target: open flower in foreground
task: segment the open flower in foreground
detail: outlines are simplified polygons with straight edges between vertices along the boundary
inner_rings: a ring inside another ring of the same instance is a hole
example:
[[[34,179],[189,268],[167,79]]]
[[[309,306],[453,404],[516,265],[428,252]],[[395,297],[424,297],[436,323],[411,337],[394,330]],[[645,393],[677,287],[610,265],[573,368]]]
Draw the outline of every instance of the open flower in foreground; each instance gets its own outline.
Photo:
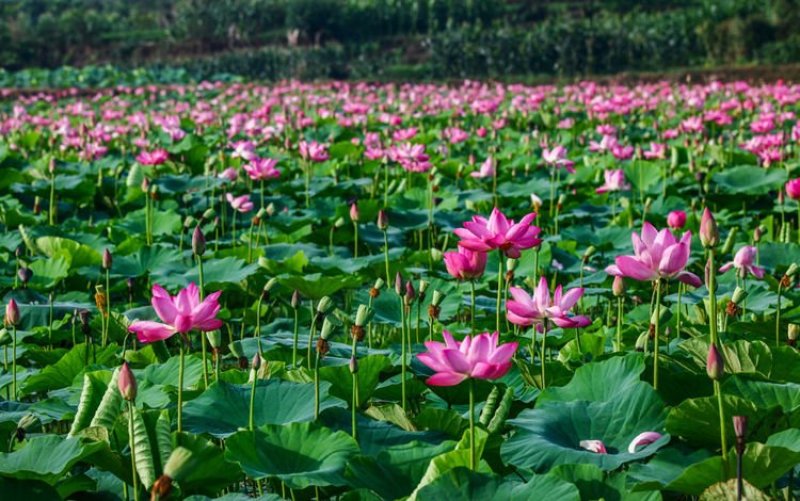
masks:
[[[471,221],[464,222],[463,228],[459,228],[454,231],[461,239],[458,245],[474,251],[485,252],[495,249],[501,250],[508,257],[516,259],[520,257],[521,251],[539,245],[541,240],[538,236],[541,230],[531,224],[536,215],[535,213],[530,213],[525,216],[517,223],[509,219],[495,207],[488,220],[481,216],[474,216]]]
[[[421,362],[437,373],[427,379],[427,384],[434,386],[454,386],[469,378],[494,380],[503,377],[511,367],[511,359],[516,351],[518,343],[514,342],[498,345],[499,336],[497,332],[491,334],[485,333],[473,337],[467,336],[460,342],[456,342],[448,331],[443,331],[444,343],[429,341],[425,343],[428,351],[417,356]]]
[[[151,305],[162,322],[148,321],[136,321],[130,325],[128,330],[136,334],[139,341],[145,343],[167,339],[176,333],[185,334],[193,330],[204,331],[211,331],[222,327],[222,321],[216,318],[220,308],[219,299],[221,291],[214,292],[201,301],[198,287],[192,282],[188,287],[183,289],[175,296],[171,296],[164,288],[157,284],[153,285]]]

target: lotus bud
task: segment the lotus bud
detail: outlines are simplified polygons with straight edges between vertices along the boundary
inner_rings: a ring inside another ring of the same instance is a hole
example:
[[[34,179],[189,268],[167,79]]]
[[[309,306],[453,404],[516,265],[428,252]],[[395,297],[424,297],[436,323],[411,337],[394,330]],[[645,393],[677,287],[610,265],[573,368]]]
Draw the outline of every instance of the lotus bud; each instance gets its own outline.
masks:
[[[329,296],[325,296],[320,299],[317,305],[316,311],[320,314],[325,314],[329,310],[332,305],[332,302]]]
[[[301,299],[299,291],[295,289],[292,294],[291,299],[291,307],[296,310],[299,306],[301,301]]]
[[[103,269],[107,270],[111,269],[113,261],[112,255],[110,251],[106,248],[103,252],[102,257],[102,265]]]
[[[50,157],[48,164],[48,172],[52,175],[55,173],[56,161],[54,157]]]
[[[206,243],[205,238],[200,225],[198,224],[195,228],[192,235],[192,251],[195,256],[201,256],[205,253],[206,247]]]
[[[800,325],[796,324],[789,324],[788,329],[788,344],[791,346],[795,346],[797,341],[798,335],[800,332]]]
[[[339,229],[337,228],[341,228],[345,223],[345,219],[342,217],[338,217],[334,222],[334,228]]]
[[[387,214],[385,210],[381,209],[378,213],[377,220],[377,225],[380,230],[385,231],[388,229],[389,223],[389,219]]]
[[[330,319],[330,318],[326,317],[323,322],[322,328],[320,333],[320,337],[325,340],[329,339],[333,333],[334,329],[334,325]]]
[[[589,246],[584,253],[582,259],[583,263],[585,263],[594,255],[596,251],[596,247],[594,246]]]
[[[734,226],[728,234],[724,244],[721,251],[723,254],[727,254],[731,252],[733,248],[734,242],[735,244],[735,239],[738,233],[738,227]]]
[[[620,297],[624,295],[625,291],[625,287],[624,278],[621,276],[615,276],[612,285],[612,292],[615,297]]]
[[[355,321],[355,326],[363,327],[367,321],[371,312],[369,307],[367,305],[361,304],[357,310]]]
[[[747,430],[748,419],[747,416],[742,415],[733,416],[733,426],[736,438],[737,443],[736,448],[737,454],[741,456],[743,454],[745,446],[745,438]]]
[[[18,277],[24,288],[28,284],[33,275],[33,273],[31,269],[24,265],[19,268],[18,273]]]
[[[123,398],[128,401],[134,401],[137,393],[137,385],[135,377],[127,362],[123,362],[119,372],[117,383],[119,391]]]
[[[42,212],[41,205],[41,199],[39,196],[35,196],[34,201],[33,207],[32,212],[33,210],[34,215],[38,215]]]
[[[14,326],[18,325],[21,315],[16,301],[12,297],[9,301],[6,306],[5,315],[5,323],[8,325]]]
[[[253,357],[252,360],[251,365],[251,369],[256,372],[261,368],[262,360],[262,359],[259,352],[257,351]]]
[[[564,203],[566,202],[567,198],[565,194],[561,194],[558,198],[557,203],[557,209],[560,211],[563,207]]]
[[[150,188],[150,182],[148,178],[144,177],[141,183],[141,190],[146,193],[148,193]]]
[[[539,212],[540,209],[543,204],[543,203],[542,199],[535,194],[531,193],[530,197],[531,201],[531,204],[535,212]]]
[[[731,301],[736,304],[742,304],[742,302],[745,298],[747,294],[745,290],[740,287],[737,286],[734,291],[732,297]]]
[[[644,209],[646,212],[650,210],[652,206],[653,201],[652,197],[649,197],[645,200]]]
[[[764,232],[764,230],[762,230],[763,226],[759,226],[754,230],[753,235],[753,239],[754,243],[759,243]]]
[[[355,223],[359,222],[360,217],[360,213],[358,207],[357,202],[353,202],[350,206],[349,212],[350,220]]]
[[[349,364],[349,369],[351,373],[352,374],[356,374],[358,371],[358,360],[356,357],[352,356],[350,359]]]
[[[215,210],[212,208],[208,208],[210,209],[205,210],[202,215],[201,217],[201,221],[209,221],[213,220],[216,216]]]
[[[403,287],[403,283],[402,276],[398,271],[395,278],[395,292],[396,292],[398,296],[402,296],[404,291]]]
[[[416,296],[414,288],[412,283],[410,280],[405,283],[405,291],[404,302],[407,306],[411,304],[414,300]]]
[[[222,333],[218,330],[215,330],[206,332],[206,337],[212,349],[217,350],[219,349],[222,343]]]
[[[265,284],[262,289],[262,300],[268,300],[270,296],[270,292],[274,287],[277,283],[277,278],[272,276]]]
[[[721,378],[724,373],[724,361],[720,353],[715,344],[711,344],[709,348],[706,367],[707,373],[710,379],[717,381]]]
[[[701,219],[701,223],[699,233],[702,245],[706,248],[711,248],[716,247],[719,243],[719,233],[716,221],[710,210],[706,207],[703,212]]]

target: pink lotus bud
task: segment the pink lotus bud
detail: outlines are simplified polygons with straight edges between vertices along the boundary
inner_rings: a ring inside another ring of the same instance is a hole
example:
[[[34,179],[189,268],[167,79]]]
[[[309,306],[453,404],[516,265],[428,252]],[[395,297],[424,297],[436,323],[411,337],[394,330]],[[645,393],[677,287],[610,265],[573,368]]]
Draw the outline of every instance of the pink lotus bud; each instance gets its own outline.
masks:
[[[614,277],[612,288],[613,295],[616,297],[620,297],[624,294],[625,290],[624,278],[620,275]]]
[[[256,371],[260,369],[262,361],[260,354],[256,352],[252,360],[252,369]]]
[[[395,290],[399,297],[403,294],[403,284],[402,275],[398,272],[397,272],[395,280]]]
[[[676,210],[669,213],[667,217],[667,223],[670,228],[674,230],[683,228],[687,220],[687,216],[685,212],[680,210]]]
[[[124,361],[119,371],[118,379],[117,383],[120,393],[125,400],[130,401],[135,400],[137,392],[137,385],[135,377],[130,368],[127,362]]]
[[[720,240],[718,228],[715,220],[712,214],[706,206],[702,215],[700,229],[699,233],[701,242],[705,248],[709,248],[716,247],[719,243]]]
[[[386,211],[382,209],[382,210],[379,211],[377,219],[377,224],[379,228],[380,229],[384,231],[388,228],[389,224],[389,220]]]
[[[708,352],[706,370],[709,378],[716,381],[720,379],[724,372],[724,361],[715,344],[711,344]]]
[[[5,316],[5,320],[6,324],[13,326],[17,325],[20,320],[20,312],[17,304],[14,299],[10,299],[6,306]]]
[[[194,230],[192,236],[192,249],[193,253],[197,256],[202,256],[206,249],[206,243],[204,235],[199,225],[197,225]]]
[[[102,261],[102,267],[107,270],[111,268],[113,261],[112,255],[108,249],[107,248],[103,250]]]
[[[579,442],[579,446],[584,449],[591,452],[601,454],[607,454],[607,451],[602,441],[598,440],[583,440]]]
[[[358,206],[356,202],[355,202],[351,204],[349,214],[350,214],[350,218],[352,222],[358,222],[360,216]]]
[[[416,296],[415,290],[413,284],[409,279],[405,286],[405,300],[406,304],[411,304],[414,300]]]
[[[739,415],[733,417],[733,426],[736,438],[739,439],[744,439],[745,435],[746,435],[748,419],[747,416]]]

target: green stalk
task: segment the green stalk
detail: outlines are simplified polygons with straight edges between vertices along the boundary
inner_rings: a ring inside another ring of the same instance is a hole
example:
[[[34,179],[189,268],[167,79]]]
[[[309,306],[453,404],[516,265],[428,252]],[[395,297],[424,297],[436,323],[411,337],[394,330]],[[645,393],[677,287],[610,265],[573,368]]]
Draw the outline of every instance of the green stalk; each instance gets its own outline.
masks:
[[[320,411],[320,381],[319,374],[320,354],[317,349],[315,360],[314,374],[315,396],[315,404],[314,408],[315,416],[315,421],[318,420]]]
[[[719,381],[713,381],[714,386],[714,390],[717,396],[719,411],[721,448],[723,461],[727,461],[727,446],[726,427],[724,410],[722,396]]]
[[[299,330],[298,309],[294,307],[294,317],[293,340],[293,348],[292,365],[295,369],[297,366],[298,348],[299,334]]]
[[[656,291],[655,289],[656,298],[653,310],[655,317],[654,332],[654,356],[653,379],[653,385],[654,389],[658,390],[659,360],[659,333],[661,310],[660,311],[661,299],[661,280],[657,279],[655,282]]]
[[[48,212],[49,220],[49,225],[54,226],[56,221],[56,217],[55,190],[55,172],[52,172],[51,177],[50,189],[49,208],[49,214]]]
[[[403,303],[403,297],[399,295],[401,312],[401,387],[401,404],[404,415],[406,412],[406,365],[407,351],[405,339],[406,335],[405,307]]]
[[[471,331],[473,335],[475,332],[475,284],[474,279],[470,279],[470,292],[471,296],[470,307]]]
[[[106,288],[105,286],[106,296],[106,309],[108,313],[104,326],[105,330],[103,334],[103,339],[107,341],[109,336],[110,313],[111,307],[110,299],[111,295],[110,290],[110,269],[105,269],[105,280]]]
[[[180,340],[179,355],[179,362],[178,385],[177,419],[177,431],[180,435],[182,431],[182,414],[183,392],[184,370],[185,356],[184,351],[183,339]]]
[[[547,320],[545,318],[543,325],[542,339],[541,348],[541,352],[540,356],[541,360],[541,381],[542,389],[546,389],[546,369],[545,365],[546,345],[547,324]]]
[[[475,386],[474,379],[470,378],[469,381],[469,421],[470,443],[470,466],[471,470],[475,471],[477,466],[475,435],[474,409],[475,401],[474,403],[475,398],[474,393],[475,393],[474,386]]]
[[[383,230],[384,242],[384,257],[386,277],[386,281],[387,287],[392,283],[390,276],[389,265],[389,261],[388,248],[389,250],[388,241],[388,234],[387,230]]]
[[[313,300],[312,303],[312,319],[309,334],[307,350],[307,368],[311,371],[311,353],[314,336],[316,329],[316,319],[317,315],[313,308]]]
[[[128,401],[129,433],[129,445],[131,453],[131,465],[133,484],[134,501],[139,501],[139,491],[136,467],[135,439],[134,436],[134,415],[133,417],[134,407],[132,401]]]
[[[17,328],[15,324],[13,327],[12,350],[12,394],[15,401],[17,397],[17,366],[16,362],[17,344]],[[88,354],[88,344],[86,348]]]
[[[203,372],[204,388],[208,388],[207,352],[207,345],[206,336],[201,333],[201,353],[203,365]],[[197,255],[196,257],[198,266],[199,278],[199,295],[201,302],[204,298],[204,272],[202,256]]]
[[[357,441],[357,409],[359,405],[358,398],[358,383],[357,372],[352,372],[352,387],[353,385],[352,393],[351,416],[351,421],[352,435],[353,439]],[[357,356],[357,340],[355,336],[353,336],[351,356],[354,360]]]
[[[311,168],[308,162],[306,160],[305,165],[305,202],[306,208],[310,208],[310,186],[311,172]]]
[[[782,281],[779,281],[777,295],[776,315],[775,328],[775,342],[776,346],[780,346],[780,332],[781,310],[782,284]]]
[[[353,223],[354,227],[354,258],[358,258],[358,251],[359,231],[358,224],[359,223],[355,222]]]
[[[623,303],[623,298],[621,296],[617,298],[617,308],[616,331],[616,350],[620,353],[622,350],[622,341],[621,337],[622,327]]]
[[[258,380],[258,368],[253,367],[253,380],[251,384],[251,392],[249,404],[249,416],[248,427],[249,431],[254,431],[254,416],[255,402],[256,388]]]
[[[502,252],[498,251],[499,260],[498,267],[498,274],[497,278],[498,282],[497,296],[496,299],[496,330],[499,334],[500,330],[500,320],[501,296],[503,288],[503,257]]]

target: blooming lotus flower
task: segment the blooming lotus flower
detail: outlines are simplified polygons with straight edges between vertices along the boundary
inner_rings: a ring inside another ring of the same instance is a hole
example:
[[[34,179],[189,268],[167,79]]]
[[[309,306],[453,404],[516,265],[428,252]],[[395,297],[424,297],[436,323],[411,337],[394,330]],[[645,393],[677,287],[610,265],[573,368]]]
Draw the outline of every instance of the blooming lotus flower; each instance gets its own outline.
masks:
[[[218,176],[222,180],[230,182],[235,182],[238,177],[238,173],[236,169],[232,167],[230,167],[223,170]]]
[[[229,203],[233,209],[239,212],[245,213],[251,211],[254,207],[254,205],[250,199],[250,196],[246,194],[238,197],[234,197],[231,193],[227,193],[226,198]]]
[[[531,297],[524,289],[510,286],[509,291],[513,299],[507,302],[507,319],[515,325],[526,326],[543,323],[545,319],[549,319],[557,326],[563,328],[580,328],[588,325],[592,322],[588,317],[580,315],[576,316],[571,315],[570,311],[584,293],[584,288],[574,288],[564,293],[561,285],[557,286],[551,300],[548,284],[545,277],[541,277],[539,284]]]
[[[322,162],[328,160],[329,156],[326,145],[313,141],[312,142],[300,141],[298,146],[301,157],[306,160],[310,160],[316,162]]]
[[[537,214],[531,213],[525,216],[517,223],[509,219],[496,208],[494,208],[488,220],[481,216],[474,216],[471,221],[465,222],[462,228],[456,229],[455,233],[462,239],[459,245],[470,250],[484,252],[494,249],[499,249],[507,256],[515,259],[520,257],[522,250],[534,247],[542,242],[539,238],[540,228],[530,225]]]
[[[160,165],[167,161],[169,157],[169,153],[163,149],[157,149],[150,152],[146,151],[141,152],[140,154],[136,156],[136,161],[143,165]]]
[[[629,277],[641,281],[652,281],[662,278],[668,279],[675,278],[694,287],[698,287],[702,284],[700,278],[685,270],[689,258],[691,241],[691,232],[686,231],[679,242],[668,228],[657,232],[654,226],[645,222],[640,235],[633,232],[632,239],[635,254],[616,257],[615,264],[607,267],[606,272],[612,275]]]
[[[208,331],[219,329],[222,325],[222,321],[215,318],[220,309],[219,298],[221,291],[214,292],[200,302],[199,289],[192,283],[187,287],[181,290],[176,296],[172,296],[163,288],[155,283],[152,288],[152,306],[162,323],[153,321],[143,321],[139,320],[130,325],[128,330],[136,335],[139,341],[145,343],[167,339],[176,333],[184,335],[193,330]]]
[[[785,188],[786,193],[791,199],[796,200],[800,200],[800,178],[790,180],[786,183]]]
[[[615,191],[624,191],[630,189],[630,185],[625,181],[625,175],[623,169],[616,169],[612,170],[608,170],[604,171],[604,178],[605,180],[604,184],[596,189],[596,193],[603,193]]]
[[[445,252],[443,256],[446,268],[449,274],[459,280],[471,280],[479,278],[483,275],[486,266],[487,256],[485,252],[473,251],[469,249],[459,246],[457,251]]]
[[[757,253],[757,249],[753,246],[746,245],[739,249],[735,255],[733,261],[725,264],[719,269],[719,273],[724,273],[734,267],[737,269],[737,273],[742,277],[746,277],[748,273],[754,275],[757,279],[762,279],[765,272],[764,268],[754,265]]]
[[[666,158],[667,149],[665,144],[661,143],[657,143],[651,142],[649,151],[644,151],[643,154],[645,158],[650,159],[662,159]]]
[[[278,159],[262,158],[255,158],[248,164],[244,165],[244,169],[252,180],[259,180],[274,179],[280,177],[280,171],[275,168],[278,162]]]
[[[565,147],[559,145],[551,149],[544,148],[542,152],[542,157],[546,164],[555,166],[564,167],[568,172],[573,173],[575,172],[574,163],[566,158],[567,152]]]
[[[490,156],[483,162],[479,170],[471,172],[469,176],[476,178],[480,178],[493,177],[495,173],[495,168],[493,158]]]
[[[424,342],[428,351],[416,356],[423,363],[437,373],[426,380],[427,384],[434,386],[454,386],[469,378],[494,380],[503,377],[511,367],[511,359],[516,351],[518,343],[514,342],[498,345],[499,337],[497,331],[491,334],[485,333],[473,337],[467,336],[459,344],[448,331],[443,331],[444,343],[432,341]]]

